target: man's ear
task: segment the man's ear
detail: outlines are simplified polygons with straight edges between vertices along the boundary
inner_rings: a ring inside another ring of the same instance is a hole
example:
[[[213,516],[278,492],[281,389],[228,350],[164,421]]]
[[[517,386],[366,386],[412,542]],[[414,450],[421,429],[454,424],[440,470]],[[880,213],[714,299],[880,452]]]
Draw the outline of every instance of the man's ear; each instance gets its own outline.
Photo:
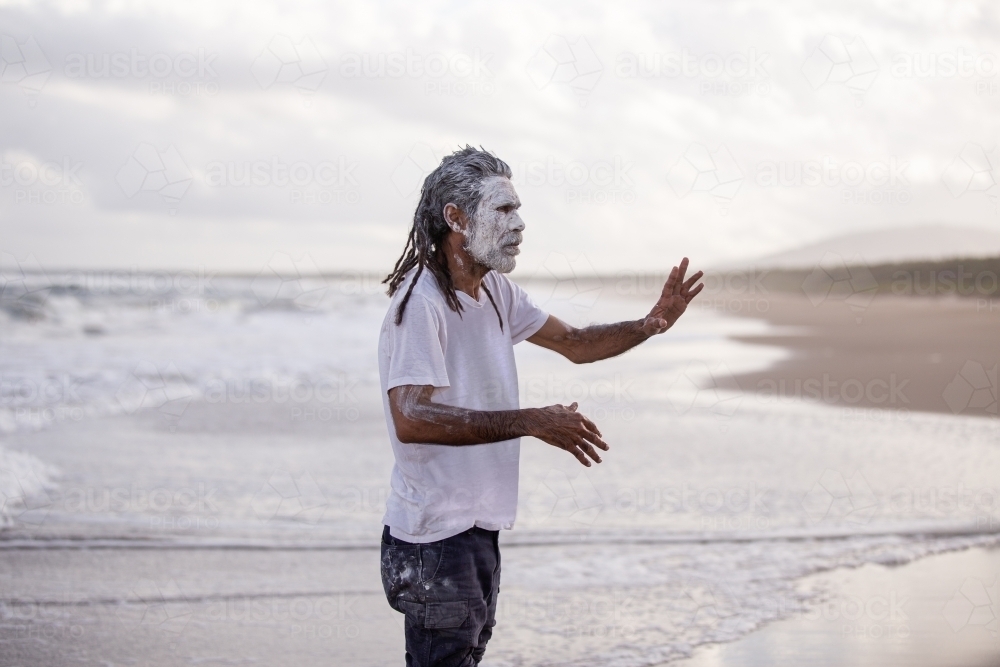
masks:
[[[449,203],[444,206],[443,215],[445,220],[451,230],[457,233],[465,233],[468,227],[468,217],[453,203]]]

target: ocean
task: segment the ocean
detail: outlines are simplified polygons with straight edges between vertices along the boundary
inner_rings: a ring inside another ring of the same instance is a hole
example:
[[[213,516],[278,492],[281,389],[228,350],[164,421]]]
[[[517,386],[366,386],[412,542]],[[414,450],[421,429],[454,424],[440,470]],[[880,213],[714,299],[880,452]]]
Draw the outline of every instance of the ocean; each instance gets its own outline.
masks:
[[[775,331],[763,321],[700,307],[696,301],[674,329],[621,357],[579,367],[541,348],[521,343],[516,349],[522,406],[578,402],[612,446],[601,465],[584,469],[570,455],[532,439],[523,440],[517,526],[501,536],[504,583],[487,665],[651,665],[689,655],[698,645],[730,641],[774,620],[819,609],[831,592],[809,584],[811,574],[870,563],[901,564],[940,552],[997,544],[1000,463],[997,419],[855,408],[844,403],[791,398],[739,385],[739,373],[766,368],[790,354],[785,349],[738,342],[732,338]],[[383,664],[365,627],[394,614],[383,603],[377,569],[358,566],[376,553],[392,461],[377,383],[377,336],[388,302],[376,277],[215,276],[196,273],[70,272],[8,275],[0,295],[0,551],[88,549],[301,554],[281,561],[313,564],[311,553],[354,563],[343,589],[309,589],[308,572],[291,593],[366,595],[386,616],[357,616],[352,664]],[[611,281],[525,281],[540,305],[576,325],[642,317],[655,297]],[[255,577],[181,585],[167,602],[266,597],[289,581],[287,571],[258,572]],[[72,596],[75,604],[128,604],[135,589],[117,590],[98,582],[49,592]],[[23,600],[5,598],[0,607],[16,608]]]

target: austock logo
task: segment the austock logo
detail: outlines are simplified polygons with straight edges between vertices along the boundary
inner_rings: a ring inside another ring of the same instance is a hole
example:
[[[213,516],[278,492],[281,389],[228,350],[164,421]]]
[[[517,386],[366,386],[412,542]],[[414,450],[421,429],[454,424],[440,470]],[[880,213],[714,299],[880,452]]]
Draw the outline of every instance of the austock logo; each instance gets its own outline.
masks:
[[[563,190],[566,203],[607,204],[612,203],[633,204],[636,199],[635,185],[629,173],[634,166],[634,162],[630,162],[617,155],[612,159],[600,159],[592,161],[573,160],[565,161],[548,155],[545,159],[538,159],[512,164],[512,183],[516,186],[542,187]]]
[[[874,82],[880,67],[859,35],[848,43],[836,36],[827,34],[803,64],[801,71],[815,91],[828,84],[843,84],[855,98],[858,106],[862,106],[864,96]]]
[[[0,38],[0,82],[18,85],[28,98],[30,106],[34,106],[37,96],[44,86],[52,71],[52,67],[34,38],[30,36],[21,42],[9,35],[3,34]]]
[[[681,374],[667,387],[667,400],[674,408],[678,414],[707,414],[723,421],[723,431],[727,428],[726,422],[733,417],[744,398],[744,392],[730,369],[724,362],[710,367],[706,362],[697,361],[689,363]]]
[[[587,257],[582,254],[572,259],[560,253],[550,253],[544,261],[525,283],[540,307],[551,308],[558,306],[569,306],[576,314],[585,315],[591,311],[599,299],[603,288],[603,284]]]
[[[552,468],[525,499],[530,515],[540,522],[567,521],[578,524],[589,526],[594,523],[604,506],[603,499],[592,482],[583,470],[576,471],[571,475],[562,470]]]
[[[49,492],[54,489],[54,484],[43,474],[39,475],[29,459],[22,465],[18,465],[13,469],[0,469],[0,528],[12,519],[24,524],[39,525],[45,521],[56,504]],[[18,458],[18,452],[6,454]]]
[[[161,369],[155,364],[149,361],[141,361],[133,370],[114,395],[126,414],[133,414],[142,409],[154,409],[168,419],[175,422],[180,418],[195,395],[182,374],[175,364],[169,363]]]
[[[252,509],[257,518],[266,523],[274,521],[285,521],[314,527],[322,518],[331,503],[310,474],[306,472],[294,472],[287,470],[275,469],[251,500]]]
[[[995,146],[989,149],[981,145],[969,142],[965,145],[960,153],[948,166],[942,176],[943,181],[951,194],[956,198],[971,193],[982,193],[996,205],[1000,196],[1000,147]]]
[[[1000,637],[1000,576],[989,584],[977,578],[968,577],[944,607],[943,614],[951,629],[956,633],[970,627],[982,627],[996,638]]]
[[[690,611],[690,623],[701,628],[717,628],[724,623],[737,621],[748,612],[740,595],[735,594],[726,585],[708,585],[693,582],[687,586],[686,599],[681,603]]]
[[[193,178],[192,173],[172,143],[162,153],[151,143],[141,143],[116,174],[116,182],[129,200],[141,192],[153,192],[159,194],[168,205],[175,207],[187,192]],[[167,210],[173,215],[176,211],[176,207]]]
[[[694,192],[705,193],[716,199],[720,205],[720,212],[725,215],[742,184],[744,175],[728,148],[724,144],[714,151],[702,144],[693,142],[685,151],[679,160],[672,166],[667,175],[668,182],[678,197],[684,197]]]
[[[827,469],[804,497],[802,503],[803,508],[813,523],[829,522],[838,523],[867,524],[878,510],[878,500],[863,474],[858,470],[849,478],[845,478],[839,471]]]
[[[52,161],[38,162],[31,158],[15,159],[10,161],[5,157],[0,164],[0,186],[5,188],[13,186],[14,204],[83,204],[84,198],[83,185],[78,173],[83,167],[83,163],[64,156],[60,162]]]
[[[315,94],[325,78],[328,68],[317,47],[308,36],[297,42],[285,35],[277,34],[255,59],[251,66],[251,73],[262,89],[266,90],[275,85],[285,85],[292,86],[304,95]]]
[[[857,314],[856,321],[859,325],[862,321],[862,313],[870,306],[879,288],[879,284],[861,256],[857,254],[848,264],[839,254],[827,252],[803,282],[802,289],[814,307],[828,300],[842,300]]]
[[[603,65],[585,37],[572,41],[561,35],[552,34],[527,64],[527,74],[536,87],[540,90],[552,85],[566,86],[574,93],[581,107],[586,106],[589,96],[597,85],[603,72]]]
[[[620,78],[659,78],[672,79],[685,78],[699,81],[699,92],[703,95],[727,95],[731,96],[756,95],[764,96],[770,93],[769,73],[766,66],[771,54],[751,48],[745,52],[713,53],[692,54],[688,48],[684,48],[679,52],[627,52],[619,54],[615,63],[615,74]]]
[[[0,308],[30,317],[40,317],[52,288],[40,264],[33,255],[29,255],[22,260],[18,260],[12,253],[0,252]]]
[[[392,183],[401,197],[409,197],[418,191],[426,175],[439,165],[439,155],[432,147],[425,143],[417,142],[412,147],[408,153],[395,168],[390,177]]]
[[[194,614],[194,608],[191,603],[181,592],[180,588],[174,579],[156,581],[144,578],[136,581],[125,600],[116,607],[116,616],[128,628],[135,629],[141,626],[151,627],[173,639],[178,638],[185,630]]]
[[[962,368],[944,390],[943,397],[950,410],[956,414],[969,410],[981,410],[993,415],[998,415],[998,363],[988,370],[982,363],[967,360]]]
[[[261,305],[265,307],[277,303],[292,303],[296,309],[308,312],[318,309],[327,293],[329,286],[312,257],[306,253],[297,259],[285,252],[275,252],[267,263],[258,273],[251,282],[251,289]]]
[[[99,53],[71,53],[66,58],[63,72],[69,79],[130,79],[148,82],[149,94],[188,96],[201,95],[215,96],[219,93],[218,74],[212,65],[219,53],[206,52],[203,47],[194,51],[170,53],[143,53],[133,47],[129,52]]]

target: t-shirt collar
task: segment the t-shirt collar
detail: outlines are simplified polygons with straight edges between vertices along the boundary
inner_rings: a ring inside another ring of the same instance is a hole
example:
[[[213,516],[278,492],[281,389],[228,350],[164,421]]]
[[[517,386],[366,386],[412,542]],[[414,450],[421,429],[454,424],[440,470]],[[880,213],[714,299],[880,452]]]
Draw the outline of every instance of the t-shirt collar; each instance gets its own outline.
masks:
[[[482,307],[487,298],[485,295],[485,290],[481,284],[479,292],[479,301],[478,301],[463,291],[461,290],[456,290],[459,299],[464,303],[473,307]]]

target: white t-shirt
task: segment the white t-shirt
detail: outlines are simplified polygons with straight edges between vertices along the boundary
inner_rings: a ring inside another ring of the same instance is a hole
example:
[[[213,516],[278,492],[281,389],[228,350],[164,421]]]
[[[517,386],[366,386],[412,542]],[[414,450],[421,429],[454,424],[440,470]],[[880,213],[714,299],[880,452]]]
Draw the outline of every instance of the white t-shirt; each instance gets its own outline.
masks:
[[[384,521],[393,536],[409,542],[424,543],[445,539],[476,526],[489,530],[511,529],[516,516],[520,438],[486,444],[455,446],[436,444],[402,443],[397,439],[388,401],[388,389],[403,385],[431,385],[433,402],[475,410],[490,411],[519,409],[518,383],[513,347],[539,330],[548,317],[521,288],[494,270],[483,277],[503,320],[503,328],[483,288],[477,301],[460,290],[456,294],[464,309],[459,313],[450,309],[432,273],[425,269],[412,292],[399,327],[395,323],[396,310],[415,271],[411,272],[393,298],[379,336],[379,364],[384,411],[395,459]]]

